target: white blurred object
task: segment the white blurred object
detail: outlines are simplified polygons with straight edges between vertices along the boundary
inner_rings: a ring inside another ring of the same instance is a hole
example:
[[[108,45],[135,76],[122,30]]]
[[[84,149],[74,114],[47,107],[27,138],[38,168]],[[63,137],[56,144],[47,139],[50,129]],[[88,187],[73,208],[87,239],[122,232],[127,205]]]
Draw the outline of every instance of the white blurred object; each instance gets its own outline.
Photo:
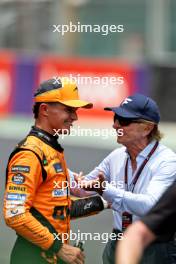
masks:
[[[66,0],[67,3],[75,6],[79,6],[87,4],[87,3],[91,1],[89,0]]]
[[[7,103],[9,99],[10,95],[11,97],[10,79],[9,73],[5,71],[1,70],[0,73],[0,84],[1,82],[0,91],[0,107],[1,107]]]

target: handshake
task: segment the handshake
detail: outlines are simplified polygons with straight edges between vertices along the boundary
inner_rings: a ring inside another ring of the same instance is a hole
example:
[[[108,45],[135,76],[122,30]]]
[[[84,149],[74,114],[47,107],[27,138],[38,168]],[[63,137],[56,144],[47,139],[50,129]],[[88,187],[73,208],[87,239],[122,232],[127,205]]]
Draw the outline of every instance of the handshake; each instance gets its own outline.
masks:
[[[87,191],[94,191],[98,193],[100,195],[102,195],[104,190],[105,190],[106,186],[105,176],[103,172],[101,171],[99,171],[99,173],[96,179],[90,180],[86,180],[85,177],[81,171],[79,174],[75,173],[73,173],[75,182],[77,183],[77,186],[82,188]]]

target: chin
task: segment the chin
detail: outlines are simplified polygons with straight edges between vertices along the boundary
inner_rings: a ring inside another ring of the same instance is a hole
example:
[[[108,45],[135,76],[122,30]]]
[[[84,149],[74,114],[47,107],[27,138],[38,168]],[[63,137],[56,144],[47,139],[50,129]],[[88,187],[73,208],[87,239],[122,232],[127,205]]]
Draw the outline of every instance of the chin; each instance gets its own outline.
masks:
[[[124,144],[124,139],[123,141],[122,137],[117,136],[117,143],[122,144]]]
[[[63,129],[62,127],[62,132],[63,130],[62,134],[68,134],[69,136],[70,132],[70,127],[64,127]]]

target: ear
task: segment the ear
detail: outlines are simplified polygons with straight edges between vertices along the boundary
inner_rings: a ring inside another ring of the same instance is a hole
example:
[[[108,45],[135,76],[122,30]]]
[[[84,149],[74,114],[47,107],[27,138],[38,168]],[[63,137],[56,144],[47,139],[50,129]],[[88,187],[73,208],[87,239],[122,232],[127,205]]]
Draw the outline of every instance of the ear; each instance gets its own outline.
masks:
[[[154,124],[147,124],[145,128],[146,136],[150,134],[150,133],[153,129],[154,128]]]
[[[39,111],[41,115],[47,117],[48,115],[48,105],[46,103],[42,103],[40,106]]]

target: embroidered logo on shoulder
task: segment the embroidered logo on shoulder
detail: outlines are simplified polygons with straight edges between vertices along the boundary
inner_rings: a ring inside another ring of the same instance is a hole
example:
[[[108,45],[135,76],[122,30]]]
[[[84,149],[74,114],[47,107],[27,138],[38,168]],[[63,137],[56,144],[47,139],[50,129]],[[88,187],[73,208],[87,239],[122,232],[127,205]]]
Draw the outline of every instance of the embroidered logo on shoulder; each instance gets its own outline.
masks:
[[[55,168],[56,173],[62,172],[63,170],[61,164],[62,163],[55,163],[54,165],[53,163],[54,170]]]
[[[30,166],[19,165],[15,165],[11,167],[11,172],[20,172],[29,173],[30,171]]]
[[[12,176],[12,182],[16,184],[23,184],[25,181],[25,176],[20,173],[18,173]]]

